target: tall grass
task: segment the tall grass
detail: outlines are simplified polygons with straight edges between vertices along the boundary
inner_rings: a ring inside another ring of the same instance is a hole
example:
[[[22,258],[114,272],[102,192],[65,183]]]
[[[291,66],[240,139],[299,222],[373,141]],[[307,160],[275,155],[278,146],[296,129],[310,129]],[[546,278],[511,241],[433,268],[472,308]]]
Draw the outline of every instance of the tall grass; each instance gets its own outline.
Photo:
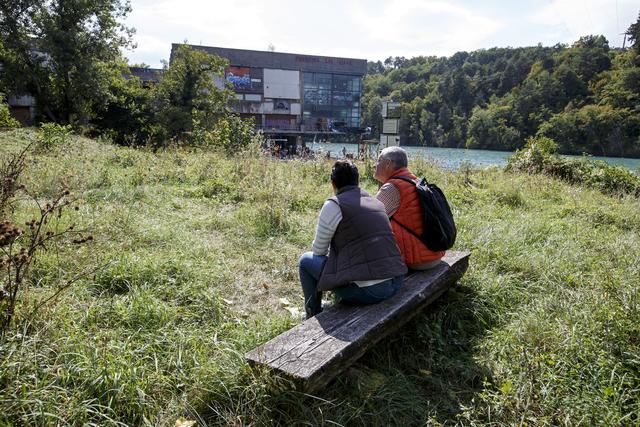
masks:
[[[36,316],[28,317],[28,294],[20,307],[21,319],[0,345],[0,424],[29,425],[87,424],[114,425],[173,425],[180,417],[205,425],[388,425],[445,424],[618,425],[640,423],[640,202],[634,196],[610,197],[596,190],[570,185],[547,177],[505,173],[497,169],[445,172],[422,158],[411,167],[439,184],[448,195],[460,231],[457,247],[472,251],[471,267],[459,284],[394,336],[380,343],[321,393],[313,397],[291,390],[287,382],[250,369],[242,354],[296,324],[282,298],[302,307],[296,261],[311,244],[318,211],[331,192],[328,180],[331,164],[324,161],[281,161],[250,154],[233,158],[211,151],[171,150],[157,153],[124,148],[84,138],[75,138],[36,155],[27,172],[28,183],[45,197],[64,179],[82,208],[69,219],[92,231],[97,241],[89,248],[63,247],[41,259],[32,272],[37,283],[29,292],[50,294],[61,270],[101,267]],[[0,134],[1,151],[17,150],[36,135],[28,129]],[[363,187],[374,193],[377,185],[364,174],[372,165],[361,165]]]

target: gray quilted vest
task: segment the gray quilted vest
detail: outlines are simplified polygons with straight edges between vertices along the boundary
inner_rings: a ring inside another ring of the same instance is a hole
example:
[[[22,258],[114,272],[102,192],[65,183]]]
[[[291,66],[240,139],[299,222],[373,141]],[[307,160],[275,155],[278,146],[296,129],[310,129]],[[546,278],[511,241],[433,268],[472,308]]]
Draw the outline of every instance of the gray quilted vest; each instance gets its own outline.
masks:
[[[407,273],[407,268],[402,258],[394,236],[383,204],[363,190],[356,186],[346,186],[341,189],[337,195],[329,199],[337,203],[341,209],[342,217],[331,242],[329,255],[322,272],[318,285],[318,291],[329,290],[356,281],[372,280],[390,278]]]

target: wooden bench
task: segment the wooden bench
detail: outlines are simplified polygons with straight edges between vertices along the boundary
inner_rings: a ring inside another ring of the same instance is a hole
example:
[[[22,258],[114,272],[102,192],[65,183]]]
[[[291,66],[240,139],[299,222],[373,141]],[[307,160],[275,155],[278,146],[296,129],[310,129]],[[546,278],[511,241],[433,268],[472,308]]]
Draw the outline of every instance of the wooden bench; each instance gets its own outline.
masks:
[[[439,265],[430,270],[412,274],[406,278],[400,291],[392,298],[377,304],[362,306],[353,306],[338,304],[325,310],[318,315],[277,336],[268,342],[246,353],[245,358],[254,366],[265,367],[293,379],[299,388],[307,392],[311,392],[321,389],[380,340],[398,329],[417,313],[436,299],[457,281],[467,270],[470,252],[448,252]]]

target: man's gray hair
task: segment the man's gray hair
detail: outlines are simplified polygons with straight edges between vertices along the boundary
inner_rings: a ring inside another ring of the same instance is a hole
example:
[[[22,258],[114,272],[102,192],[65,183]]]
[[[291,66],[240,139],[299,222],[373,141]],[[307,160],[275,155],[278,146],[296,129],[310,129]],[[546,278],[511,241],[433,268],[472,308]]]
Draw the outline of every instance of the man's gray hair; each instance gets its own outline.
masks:
[[[382,150],[380,156],[385,159],[391,160],[394,164],[396,169],[400,168],[404,168],[408,167],[408,159],[406,151],[400,147],[396,146],[391,146],[393,147],[388,147]]]

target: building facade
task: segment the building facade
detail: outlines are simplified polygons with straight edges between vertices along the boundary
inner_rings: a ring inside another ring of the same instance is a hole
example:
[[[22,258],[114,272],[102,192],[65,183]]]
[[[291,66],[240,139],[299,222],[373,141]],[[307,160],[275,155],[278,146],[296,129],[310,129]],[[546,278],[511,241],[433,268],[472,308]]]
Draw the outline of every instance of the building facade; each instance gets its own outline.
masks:
[[[192,48],[201,50],[228,59],[229,65],[225,70],[225,80],[233,89],[237,98],[233,108],[242,116],[253,118],[257,127],[266,133],[289,137],[293,136],[342,133],[347,129],[355,129],[361,127],[361,102],[362,80],[367,68],[365,59],[359,59],[319,56],[263,51],[258,51],[191,45]],[[180,45],[172,44],[172,58],[175,51]],[[224,85],[225,81],[220,81],[220,86]]]

